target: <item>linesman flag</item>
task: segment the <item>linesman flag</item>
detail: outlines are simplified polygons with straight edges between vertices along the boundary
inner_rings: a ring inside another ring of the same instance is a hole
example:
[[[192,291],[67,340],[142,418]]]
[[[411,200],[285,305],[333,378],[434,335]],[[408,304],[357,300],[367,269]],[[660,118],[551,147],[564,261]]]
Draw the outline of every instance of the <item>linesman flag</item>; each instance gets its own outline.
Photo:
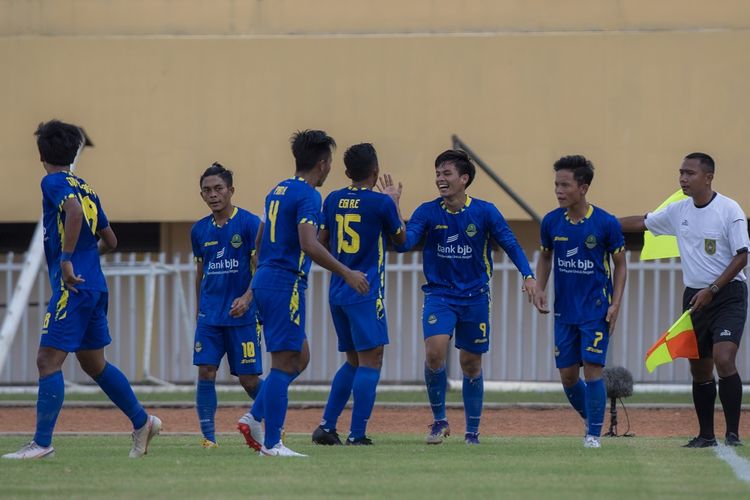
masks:
[[[656,236],[649,231],[644,231],[644,244],[640,256],[641,261],[645,260],[664,259],[680,256],[676,238],[670,235],[664,235]],[[681,189],[674,193],[654,210],[658,212],[668,205],[681,200],[687,197]]]
[[[698,359],[699,357],[697,341],[690,313],[692,309],[688,309],[682,315],[656,342],[648,351],[645,358],[645,364],[649,372],[653,372],[657,366],[671,362],[676,358]]]

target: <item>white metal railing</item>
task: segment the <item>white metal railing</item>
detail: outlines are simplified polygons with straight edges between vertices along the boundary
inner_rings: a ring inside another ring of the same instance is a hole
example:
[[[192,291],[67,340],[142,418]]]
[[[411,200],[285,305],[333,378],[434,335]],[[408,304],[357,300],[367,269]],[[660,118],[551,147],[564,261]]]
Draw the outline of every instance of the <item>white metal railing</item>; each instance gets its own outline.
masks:
[[[113,343],[106,351],[109,359],[120,367],[131,380],[160,383],[193,381],[197,375],[192,363],[193,334],[196,302],[194,290],[195,268],[189,255],[114,254],[107,257],[103,266],[109,285],[109,321]],[[660,367],[651,375],[644,369],[643,356],[648,348],[679,314],[683,287],[679,263],[673,260],[640,262],[628,252],[628,282],[615,336],[610,344],[607,364],[627,366],[638,382],[684,383],[690,380],[687,363],[683,360]],[[501,253],[502,257],[495,264],[492,282],[491,347],[483,362],[485,380],[556,381],[558,377],[553,358],[553,317],[539,315],[521,294],[521,279],[513,264]],[[424,352],[421,329],[422,286],[421,253],[388,254],[386,303],[391,344],[386,348],[382,381],[394,383],[418,382],[422,379]],[[306,327],[312,353],[311,363],[300,379],[307,382],[329,382],[345,357],[336,351],[337,342],[328,311],[328,273],[314,265],[309,278]],[[35,358],[42,322],[50,292],[46,272],[40,272],[36,279],[17,334],[0,377],[0,384],[34,384],[37,379]],[[0,261],[0,319],[4,313],[23,265],[20,255],[7,254]],[[65,378],[71,382],[87,382],[87,378],[74,360],[65,364]],[[750,351],[742,344],[737,361],[741,375],[750,376]],[[460,378],[457,351],[451,348],[448,373],[451,378]],[[227,366],[221,366],[219,381],[231,381]]]

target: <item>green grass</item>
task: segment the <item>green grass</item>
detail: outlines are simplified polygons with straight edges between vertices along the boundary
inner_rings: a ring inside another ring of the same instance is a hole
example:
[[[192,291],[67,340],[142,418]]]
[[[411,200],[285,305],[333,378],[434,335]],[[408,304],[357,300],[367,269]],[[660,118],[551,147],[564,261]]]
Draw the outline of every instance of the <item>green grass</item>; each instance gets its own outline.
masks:
[[[683,439],[644,438],[605,440],[602,450],[583,450],[580,438],[503,438],[483,437],[481,447],[467,447],[458,439],[451,438],[442,446],[425,446],[420,435],[375,436],[375,447],[314,447],[305,436],[288,436],[289,447],[311,456],[307,459],[256,457],[233,437],[220,436],[221,449],[201,450],[196,436],[160,436],[148,456],[140,460],[128,460],[129,438],[124,436],[60,436],[55,439],[57,457],[49,460],[2,463],[2,497],[208,498],[289,498],[372,497],[431,498],[623,498],[708,498],[720,495],[722,499],[749,498],[750,485],[735,478],[729,466],[717,458],[712,449],[686,450],[679,447]],[[22,443],[19,437],[1,436],[0,449],[9,451]],[[738,452],[747,458],[750,453],[742,448]]]
[[[485,392],[483,400],[487,403],[568,403],[562,389],[558,392]],[[626,404],[652,403],[665,404],[679,403],[684,404],[692,404],[691,394],[687,393],[647,393],[636,394],[624,400]],[[379,403],[393,402],[416,403],[424,403],[428,400],[425,391],[411,391],[409,392],[379,392],[377,398]],[[162,393],[136,394],[142,402],[190,402],[195,398],[192,392],[173,393]],[[325,402],[329,393],[320,391],[295,391],[291,390],[289,396],[291,402]],[[70,393],[65,396],[65,401],[108,401],[104,393],[98,392],[93,394],[80,394]],[[247,396],[240,392],[218,392],[219,402],[244,402],[248,400]],[[36,394],[3,394],[2,401],[36,401]],[[447,392],[447,402],[462,402],[461,391],[453,391]]]

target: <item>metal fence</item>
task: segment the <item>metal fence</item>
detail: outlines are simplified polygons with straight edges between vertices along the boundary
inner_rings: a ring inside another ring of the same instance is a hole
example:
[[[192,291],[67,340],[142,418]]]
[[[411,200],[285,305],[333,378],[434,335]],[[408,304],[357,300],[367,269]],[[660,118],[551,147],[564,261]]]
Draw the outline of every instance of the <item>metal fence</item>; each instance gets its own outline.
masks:
[[[194,381],[197,370],[192,365],[193,330],[195,313],[194,266],[189,255],[112,254],[102,261],[110,292],[109,321],[113,341],[106,351],[108,358],[120,367],[131,380],[180,383]],[[637,382],[685,383],[690,380],[687,362],[683,360],[660,367],[651,375],[644,369],[643,358],[646,350],[679,315],[683,284],[679,264],[676,260],[641,262],[628,252],[628,281],[615,336],[609,345],[608,364],[628,367]],[[521,279],[513,264],[504,256],[495,264],[492,281],[491,340],[490,352],[483,359],[485,380],[520,381],[557,381],[558,377],[553,358],[553,316],[538,314],[521,293]],[[386,303],[391,344],[386,349],[381,380],[392,383],[412,383],[422,380],[424,352],[421,328],[422,286],[421,253],[388,254]],[[307,331],[312,354],[310,365],[300,378],[304,382],[329,382],[344,358],[336,349],[337,343],[327,304],[329,276],[326,271],[313,265],[307,292]],[[43,318],[50,295],[47,272],[40,272],[0,380],[0,384],[35,384],[37,379],[35,357]],[[5,308],[22,267],[21,255],[8,254],[0,262],[0,317],[5,314]],[[63,369],[67,381],[88,382],[87,377],[71,359]],[[750,373],[750,351],[743,344],[738,355],[738,365],[741,375]],[[449,377],[460,377],[457,352],[452,348],[449,360]],[[228,382],[232,380],[227,367],[222,365],[217,379]],[[266,354],[263,360],[267,369],[269,360]]]

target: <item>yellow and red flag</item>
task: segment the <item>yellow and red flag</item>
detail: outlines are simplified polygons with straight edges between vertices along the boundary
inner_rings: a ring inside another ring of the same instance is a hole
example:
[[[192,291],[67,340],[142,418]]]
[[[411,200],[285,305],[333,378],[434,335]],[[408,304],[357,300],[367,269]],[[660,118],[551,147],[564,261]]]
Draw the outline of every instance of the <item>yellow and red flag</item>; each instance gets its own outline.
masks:
[[[657,366],[671,362],[676,358],[698,359],[699,357],[697,341],[692,321],[690,314],[691,310],[689,308],[656,342],[648,351],[645,358],[645,364],[649,372],[653,372]]]

